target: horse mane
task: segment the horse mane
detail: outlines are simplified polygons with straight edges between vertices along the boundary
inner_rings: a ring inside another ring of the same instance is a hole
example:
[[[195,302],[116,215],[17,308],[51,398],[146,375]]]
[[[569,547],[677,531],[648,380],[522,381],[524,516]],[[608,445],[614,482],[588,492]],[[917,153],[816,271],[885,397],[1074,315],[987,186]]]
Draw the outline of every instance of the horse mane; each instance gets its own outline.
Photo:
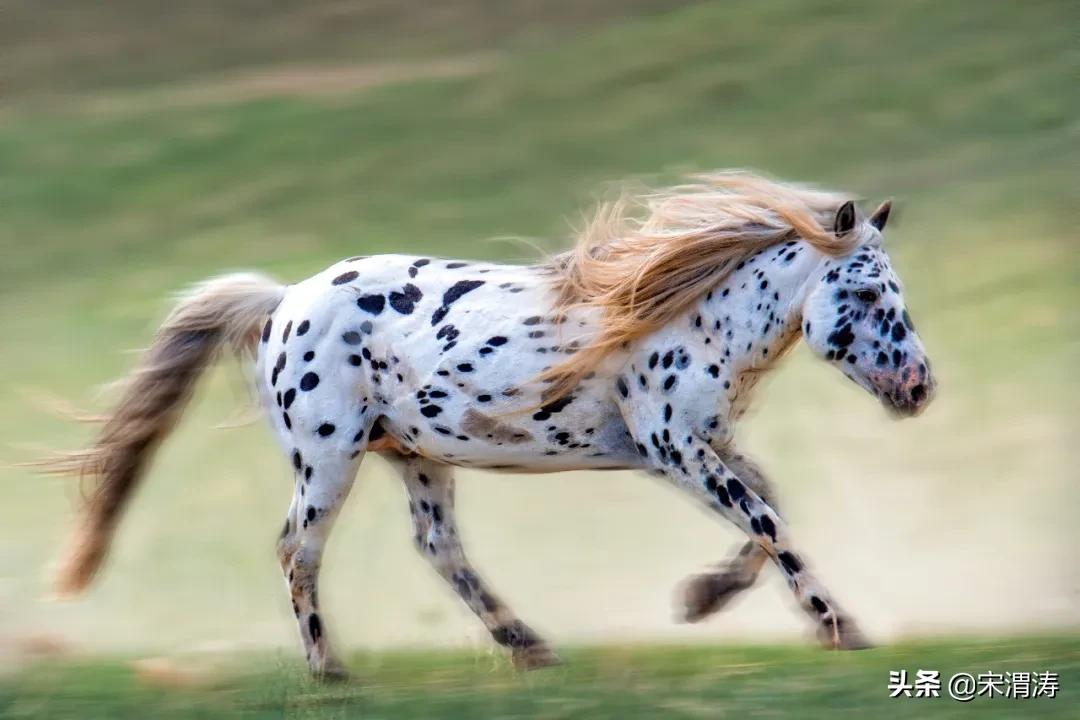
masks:
[[[557,294],[556,313],[580,308],[600,311],[602,328],[594,339],[567,359],[543,372],[539,379],[548,385],[543,394],[545,403],[565,396],[601,362],[619,349],[670,322],[729,275],[747,258],[777,243],[801,238],[827,255],[844,255],[864,240],[866,222],[840,237],[833,232],[834,215],[849,196],[776,181],[742,171],[724,171],[691,176],[686,183],[602,204],[570,249],[549,259],[544,267],[550,274]]]

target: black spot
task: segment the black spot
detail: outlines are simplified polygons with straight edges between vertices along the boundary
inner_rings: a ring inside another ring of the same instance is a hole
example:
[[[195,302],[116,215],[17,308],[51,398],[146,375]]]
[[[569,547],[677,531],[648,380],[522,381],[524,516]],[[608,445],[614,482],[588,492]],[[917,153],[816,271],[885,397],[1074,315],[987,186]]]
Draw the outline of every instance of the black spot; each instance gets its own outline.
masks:
[[[286,353],[280,353],[272,370],[271,377],[271,385],[276,387],[276,382],[281,371],[283,371],[286,366]]]
[[[450,306],[464,295],[483,285],[486,281],[472,280],[464,280],[456,283],[443,293],[442,304],[433,314],[431,324],[433,326],[437,325],[445,316],[449,312]]]
[[[359,355],[353,354],[348,356],[348,361],[350,365],[358,367],[362,365],[363,361],[362,357]]]
[[[485,403],[492,401],[492,396],[489,394],[482,394],[478,395],[476,399],[480,402]]]
[[[301,379],[299,386],[301,390],[306,392],[314,389],[319,383],[319,376],[313,372],[307,372]]]
[[[391,292],[389,296],[389,302],[392,308],[398,312],[407,315],[412,313],[415,308],[415,304],[421,300],[423,296],[419,288],[411,284],[406,284],[401,292]]]
[[[513,648],[526,648],[534,646],[539,642],[539,638],[519,620],[515,620],[511,624],[497,627],[491,631],[494,640],[501,645]]]
[[[891,333],[893,341],[898,342],[902,341],[906,335],[906,329],[902,323],[895,323],[892,328],[892,333]]]
[[[828,609],[827,605],[818,597],[816,595],[810,597],[810,603],[814,610],[820,614],[826,613]]]
[[[727,489],[732,499],[737,501],[745,495],[745,487],[742,482],[735,478],[729,478],[726,483]]]
[[[313,360],[315,355],[314,351],[308,351],[304,353],[303,358],[304,361],[309,362]]]
[[[777,556],[786,572],[790,575],[797,573],[802,569],[801,563],[794,554],[788,551],[783,551]]]
[[[316,516],[316,509],[312,506],[308,506],[306,512],[306,519],[310,522],[314,520]]]
[[[457,365],[457,369],[459,372],[466,373],[473,372],[474,368],[471,363],[461,363]]]
[[[552,414],[559,413],[573,401],[574,397],[572,394],[558,400],[542,405],[539,411],[532,416],[534,420],[546,420],[550,418]]]
[[[286,342],[290,334],[292,327],[292,321],[289,321],[286,325],[283,332],[282,338],[282,342]]]
[[[663,389],[665,392],[669,392],[676,386],[677,382],[677,377],[674,375],[670,375],[665,378],[663,385]]]
[[[272,320],[268,319],[265,324],[263,329],[261,338],[262,342],[268,342],[269,337],[272,329]]]
[[[292,458],[293,465],[296,470],[299,471],[303,464],[302,455],[298,450],[294,450]]]
[[[766,516],[762,516],[760,519],[760,525],[764,533],[770,536],[771,539],[775,542],[777,538],[776,533],[776,529],[774,524],[770,517]]]
[[[341,285],[355,280],[358,276],[358,271],[348,271],[336,277],[332,281],[332,285]]]
[[[283,400],[283,406],[286,410],[290,407],[296,396],[296,391],[294,388],[290,388],[284,393]]]
[[[421,408],[420,413],[426,417],[430,418],[434,418],[442,412],[442,408],[436,405],[429,404]]]
[[[380,314],[384,308],[386,299],[383,295],[379,294],[361,296],[357,301],[357,304],[360,309],[375,315]]]
[[[544,319],[540,316],[530,316],[523,321],[523,324],[527,326],[533,326],[541,323]]]
[[[827,339],[830,344],[842,348],[846,348],[854,342],[855,337],[852,331],[852,324],[846,323],[840,328],[831,333]]]
[[[501,346],[507,343],[508,339],[503,336],[496,336],[489,338],[486,344],[496,347]]]
[[[333,424],[329,423],[323,423],[317,428],[317,432],[321,437],[326,437],[334,433],[336,428]]]
[[[322,636],[322,629],[321,622],[318,615],[312,612],[308,619],[308,624],[309,634],[313,642],[317,642]]]
[[[715,493],[720,503],[729,508],[733,506],[729,493],[723,486],[719,485],[715,488]]]
[[[623,398],[627,398],[629,393],[628,387],[623,377],[619,376],[616,382],[616,387],[619,393]]]
[[[297,328],[297,336],[301,336],[305,335],[308,331],[310,327],[310,322],[307,320],[303,320]]]

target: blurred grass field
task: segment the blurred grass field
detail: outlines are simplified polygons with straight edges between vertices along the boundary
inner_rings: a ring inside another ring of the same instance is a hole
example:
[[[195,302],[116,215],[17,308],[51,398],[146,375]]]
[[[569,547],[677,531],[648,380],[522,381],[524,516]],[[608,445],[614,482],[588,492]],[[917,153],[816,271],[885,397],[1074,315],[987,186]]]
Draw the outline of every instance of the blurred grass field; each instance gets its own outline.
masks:
[[[66,481],[38,478],[13,464],[85,440],[88,431],[57,416],[58,399],[100,408],[92,389],[126,372],[178,288],[229,269],[256,268],[294,282],[344,256],[395,251],[527,261],[536,255],[525,243],[488,239],[520,236],[545,249],[560,247],[587,208],[627,179],[661,183],[693,170],[738,166],[900,201],[888,241],[943,388],[935,407],[916,422],[892,424],[869,398],[799,352],[764,390],[742,440],[777,479],[787,517],[828,585],[875,636],[1043,631],[1080,625],[1075,430],[1078,114],[1076,8],[1068,2],[840,2],[833,0],[703,3],[494,3],[477,0],[419,10],[392,2],[304,3],[101,3],[9,3],[0,30],[6,53],[0,111],[0,398],[0,479],[0,643],[42,634],[80,651],[177,652],[282,647],[299,654],[272,547],[291,489],[286,462],[262,423],[222,431],[249,399],[237,372],[216,372],[159,460],[122,528],[111,564],[89,598],[72,605],[43,604],[47,567],[63,541],[77,489]],[[463,534],[478,565],[520,614],[558,642],[623,639],[795,639],[805,630],[777,577],[704,628],[671,625],[669,595],[678,579],[728,555],[738,537],[660,486],[622,473],[515,478],[463,471],[460,487]],[[487,644],[476,624],[411,552],[405,500],[376,459],[366,464],[329,547],[322,587],[335,633],[347,648]],[[501,676],[491,703],[535,692]],[[83,668],[71,676],[93,686],[97,671]]]
[[[294,659],[263,656],[234,656],[198,665],[181,660],[171,668],[131,665],[121,659],[45,665],[0,682],[0,711],[8,716],[93,719],[218,717],[257,718],[351,718],[356,717],[433,718],[714,718],[718,717],[897,718],[959,717],[974,711],[987,718],[1072,718],[1080,695],[1080,643],[1075,639],[1036,638],[906,644],[874,652],[825,654],[817,650],[767,646],[732,648],[649,646],[589,648],[569,651],[564,666],[527,675],[515,674],[504,661],[460,652],[365,654],[351,658],[357,676],[346,685],[320,685],[309,680]],[[1060,689],[1054,697],[1011,698],[979,696],[964,704],[949,697],[947,683],[953,673],[1028,672],[1052,666],[1060,673]],[[888,698],[889,671],[905,668],[913,680],[916,669],[939,669],[943,682],[939,698]]]

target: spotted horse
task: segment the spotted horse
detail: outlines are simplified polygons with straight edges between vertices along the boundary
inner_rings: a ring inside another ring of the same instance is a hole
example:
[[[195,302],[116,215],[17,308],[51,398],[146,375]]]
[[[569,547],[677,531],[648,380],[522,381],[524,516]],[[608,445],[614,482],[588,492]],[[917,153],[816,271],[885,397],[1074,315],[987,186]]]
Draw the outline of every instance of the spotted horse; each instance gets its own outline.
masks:
[[[366,453],[379,453],[397,469],[406,488],[416,547],[522,668],[550,665],[558,658],[477,573],[462,546],[454,504],[454,467],[535,473],[590,469],[641,469],[664,479],[743,531],[749,540],[731,560],[684,583],[680,610],[690,622],[709,616],[753,582],[768,559],[776,565],[828,648],[851,649],[866,644],[855,623],[816,577],[777,508],[776,491],[760,470],[733,445],[733,428],[748,406],[754,384],[801,338],[820,357],[902,416],[918,415],[934,395],[934,380],[882,240],[889,204],[864,217],[850,198],[735,171],[695,177],[680,185],[602,207],[571,249],[532,267],[395,255],[348,258],[293,286],[249,273],[205,281],[182,300],[157,333],[91,448],[51,459],[50,469],[95,479],[58,578],[58,590],[69,595],[85,588],[101,564],[123,508],[162,440],[180,417],[200,373],[228,348],[254,359],[257,390],[293,472],[294,491],[277,547],[311,672],[324,678],[343,675],[319,608],[317,585],[324,545]]]

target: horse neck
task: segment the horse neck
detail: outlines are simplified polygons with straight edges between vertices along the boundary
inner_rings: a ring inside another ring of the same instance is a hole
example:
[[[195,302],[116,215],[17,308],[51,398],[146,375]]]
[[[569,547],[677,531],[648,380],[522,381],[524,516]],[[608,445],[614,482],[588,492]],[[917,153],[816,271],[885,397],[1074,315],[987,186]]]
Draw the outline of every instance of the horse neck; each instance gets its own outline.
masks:
[[[780,244],[763,250],[742,263],[702,299],[695,311],[699,313],[710,344],[718,349],[723,360],[722,369],[733,385],[752,385],[758,374],[768,369],[794,345],[801,335],[802,308],[812,279],[823,261],[822,255],[807,243],[799,241]]]

